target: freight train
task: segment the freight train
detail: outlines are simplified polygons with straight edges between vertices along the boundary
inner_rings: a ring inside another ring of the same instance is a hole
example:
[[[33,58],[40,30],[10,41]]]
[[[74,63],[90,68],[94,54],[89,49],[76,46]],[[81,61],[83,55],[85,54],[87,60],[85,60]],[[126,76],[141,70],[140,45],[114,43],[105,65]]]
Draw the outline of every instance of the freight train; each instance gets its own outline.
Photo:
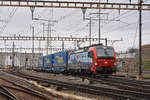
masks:
[[[68,51],[57,52],[57,53],[46,55],[48,56],[43,56],[39,57],[38,62],[38,70],[41,69],[39,70],[50,72],[60,73],[75,74],[89,75],[104,74],[111,74],[116,71],[116,64],[115,66],[116,58],[116,54],[114,48],[110,46],[106,46],[102,45],[98,44],[100,45],[91,45],[93,46],[83,48],[78,50]]]

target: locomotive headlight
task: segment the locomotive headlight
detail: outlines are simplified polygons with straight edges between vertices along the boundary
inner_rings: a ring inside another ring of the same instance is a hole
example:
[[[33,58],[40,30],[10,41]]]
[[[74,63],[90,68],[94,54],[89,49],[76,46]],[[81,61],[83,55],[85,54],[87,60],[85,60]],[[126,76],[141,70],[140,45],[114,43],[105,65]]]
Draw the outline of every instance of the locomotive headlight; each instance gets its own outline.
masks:
[[[96,65],[97,67],[98,64],[95,60],[94,65]]]

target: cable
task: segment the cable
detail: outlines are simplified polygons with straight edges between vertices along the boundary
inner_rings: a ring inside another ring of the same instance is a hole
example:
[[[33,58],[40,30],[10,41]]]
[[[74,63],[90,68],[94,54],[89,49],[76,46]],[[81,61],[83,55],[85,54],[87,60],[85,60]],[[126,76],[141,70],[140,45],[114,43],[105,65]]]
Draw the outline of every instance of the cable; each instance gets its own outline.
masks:
[[[10,21],[16,12],[18,8],[15,8],[15,6],[9,15],[7,19],[7,23],[5,23],[2,27],[1,31],[0,31],[3,35],[3,33],[7,26]]]
[[[127,14],[128,13],[130,12],[128,11],[127,11],[122,14],[111,19],[113,20],[117,20],[115,19],[119,18],[122,19],[121,15],[122,16],[123,16]],[[109,24],[113,22],[111,21],[101,26],[101,29],[104,25],[105,26]],[[123,17],[124,18],[127,16]],[[131,14],[133,14],[132,12]],[[120,18],[120,17],[121,17],[121,18]]]
[[[132,48],[135,46],[136,37],[137,37],[138,24],[137,25],[136,30],[134,36]]]
[[[124,28],[124,27],[127,27],[131,25],[138,23],[138,21],[131,23],[127,25],[124,25],[125,26],[117,27],[117,28],[111,30],[111,33],[112,31],[117,31],[118,29]],[[147,21],[144,19],[142,21]],[[108,33],[108,32],[104,32],[104,33]],[[110,32],[110,31],[109,32]]]
[[[77,12],[79,11],[75,9],[75,10],[72,11],[65,15],[61,17],[59,18],[61,19],[58,19],[59,22],[67,18],[68,17],[72,16],[72,15]]]

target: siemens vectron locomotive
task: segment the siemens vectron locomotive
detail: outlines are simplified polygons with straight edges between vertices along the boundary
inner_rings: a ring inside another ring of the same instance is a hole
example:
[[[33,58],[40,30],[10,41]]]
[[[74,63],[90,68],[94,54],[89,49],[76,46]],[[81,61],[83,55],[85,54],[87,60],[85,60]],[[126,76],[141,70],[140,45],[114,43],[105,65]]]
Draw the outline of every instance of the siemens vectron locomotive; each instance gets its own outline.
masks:
[[[99,45],[95,45],[88,47],[73,51],[64,51],[52,54],[45,56],[39,57],[38,64],[38,68],[44,71],[61,73],[61,72],[65,73],[74,74],[89,74],[87,75],[96,74],[111,74],[116,71],[116,65],[115,67],[116,58],[116,54],[113,48],[114,47]]]

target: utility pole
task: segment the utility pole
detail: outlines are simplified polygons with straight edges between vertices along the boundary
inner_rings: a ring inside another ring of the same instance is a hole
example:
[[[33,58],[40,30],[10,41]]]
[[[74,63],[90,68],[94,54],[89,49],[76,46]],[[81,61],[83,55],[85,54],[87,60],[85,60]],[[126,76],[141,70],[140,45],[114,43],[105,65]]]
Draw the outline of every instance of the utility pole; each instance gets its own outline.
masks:
[[[45,28],[45,23],[41,23],[41,24],[43,27],[43,36],[44,38]],[[41,40],[39,40],[40,43],[39,44],[40,46],[39,47],[41,48]],[[40,51],[39,49],[39,54],[40,52]],[[43,54],[43,51],[42,52]]]
[[[41,51],[41,49],[40,51],[41,47],[41,40],[39,40],[39,55]]]
[[[141,8],[142,4],[142,0],[139,0],[139,78],[137,78],[141,80],[143,78],[142,75],[142,45],[141,47],[142,43],[142,12]]]
[[[100,13],[100,8],[98,13],[92,13],[88,14],[90,15],[90,18],[85,18],[85,19],[90,21],[89,24],[90,24],[89,27],[89,36],[90,40],[89,41],[89,45],[91,45],[91,36],[92,32],[91,34],[91,28],[92,20],[98,20],[99,22],[99,26],[98,30],[99,28],[98,33],[99,33],[98,36],[98,43],[100,44],[101,37],[100,32],[101,34],[100,29],[100,20],[107,20],[109,19],[101,19],[100,15],[103,14],[109,14],[107,13]],[[92,19],[91,15],[93,15],[94,14],[98,14],[99,16],[99,18],[97,19]],[[116,21],[114,20],[109,20],[111,21]],[[100,2],[100,1],[99,0],[99,2]]]
[[[34,17],[34,13],[35,7],[32,7],[31,5],[30,9],[32,17],[32,21]]]
[[[100,43],[100,39],[101,35],[100,28],[100,7],[99,9],[99,37],[98,35],[99,39],[99,45]],[[99,0],[99,4],[101,2],[101,0]],[[100,6],[101,5],[99,5],[99,6]]]
[[[25,68],[27,68],[27,63],[28,59],[26,55],[26,50],[25,53]]]
[[[50,20],[37,18],[33,18],[33,20],[39,20],[48,22],[48,30],[46,30],[48,33],[47,34],[47,38],[49,37],[51,37],[51,33],[53,30],[52,31],[51,26],[54,26],[54,24],[50,24],[53,22],[54,23],[58,22],[55,20]],[[47,56],[48,54],[48,47],[50,46],[51,48],[51,42],[49,42],[48,38],[47,40],[46,49],[47,49],[46,52]],[[45,24],[43,24],[43,32],[46,31],[44,29]]]
[[[32,45],[32,68],[30,69],[33,69],[34,63],[34,26],[32,26],[32,38],[33,36]],[[30,9],[32,16],[32,21],[34,18],[34,13],[35,7],[32,7],[31,5]]]
[[[33,37],[32,42],[32,68],[33,70],[34,62],[34,26],[32,26],[32,39]]]
[[[14,67],[14,57],[15,55],[14,50],[15,46],[13,41],[13,45],[12,54],[12,67]]]
[[[48,31],[47,37],[51,37],[51,35],[52,31],[55,31],[53,30],[52,30],[51,26],[53,26],[55,25],[50,23],[53,22],[58,22],[55,20],[48,20],[48,28],[47,33]],[[47,39],[47,43],[46,48],[47,48],[46,52],[47,56],[49,52],[48,51],[49,46],[50,48],[50,53],[52,53],[52,48],[51,50],[52,46],[52,41],[51,41]]]
[[[50,35],[50,21],[48,21],[48,30],[47,39]],[[49,40],[47,40],[47,42],[46,49],[47,47],[46,51],[46,55],[48,55],[48,50],[49,44]]]
[[[4,42],[5,52],[8,52],[6,51],[7,49],[6,44],[6,40],[4,40]]]
[[[64,51],[64,41],[62,41],[62,51]]]
[[[90,20],[88,21],[90,21],[89,25],[90,23],[89,28],[89,38],[90,38],[89,42],[89,46],[91,46],[91,23],[92,25],[91,21],[91,17],[90,15]]]
[[[107,47],[107,42],[108,42],[107,38],[105,38],[105,44]]]

